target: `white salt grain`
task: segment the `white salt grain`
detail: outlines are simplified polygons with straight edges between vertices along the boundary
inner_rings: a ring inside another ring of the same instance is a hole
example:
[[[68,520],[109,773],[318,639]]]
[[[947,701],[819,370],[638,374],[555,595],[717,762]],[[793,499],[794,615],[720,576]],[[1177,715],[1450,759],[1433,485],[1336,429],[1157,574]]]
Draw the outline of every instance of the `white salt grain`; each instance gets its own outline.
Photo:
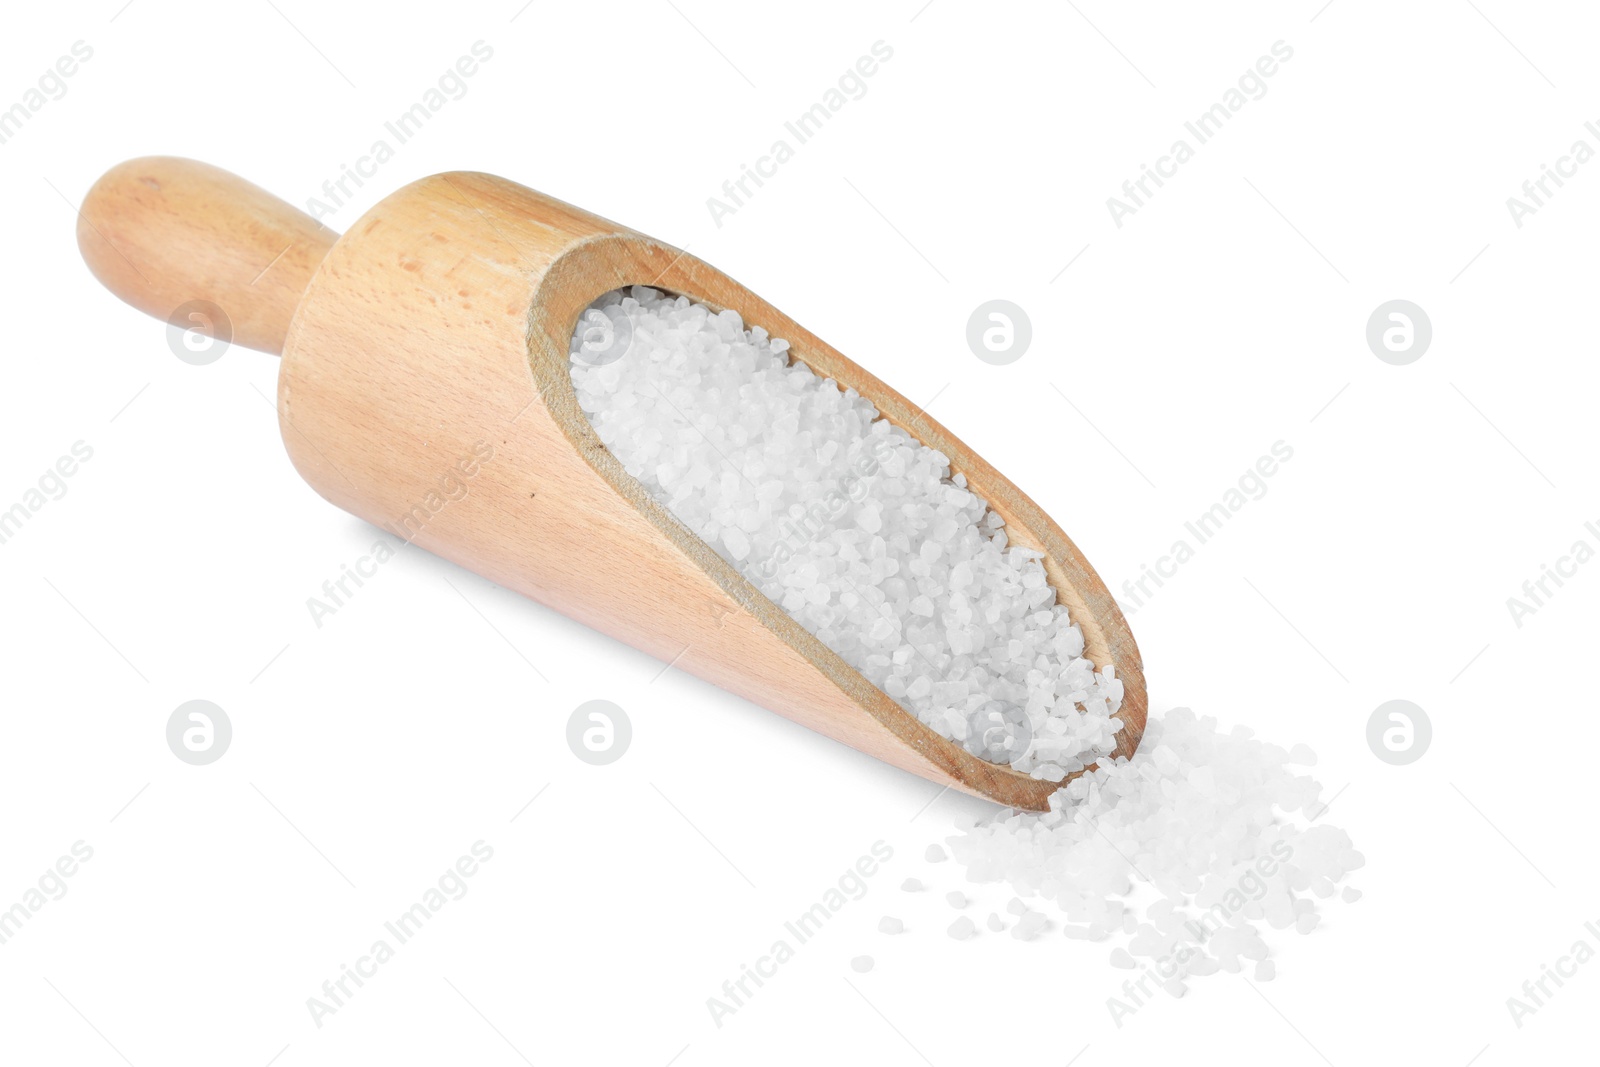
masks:
[[[949,840],[953,856],[974,883],[1007,883],[1019,896],[1006,909],[1021,917],[1013,936],[1028,937],[1047,921],[1022,898],[1053,903],[1063,914],[1067,938],[1097,941],[1119,933],[1113,963],[1175,967],[1167,991],[1181,997],[1186,977],[1242,970],[1246,962],[1267,963],[1269,929],[1309,933],[1319,924],[1318,900],[1333,896],[1335,886],[1365,862],[1345,832],[1312,817],[1322,812],[1320,785],[1290,767],[1315,758],[1256,740],[1247,729],[1220,732],[1215,721],[1180,708],[1150,722],[1134,758],[1105,762],[1053,793],[1045,813],[1009,811],[957,827],[960,833]]]
[[[880,919],[878,926],[879,933],[890,935],[897,935],[903,932],[904,928],[903,921],[897,918],[889,916],[885,916]]]
[[[906,878],[901,886],[902,891],[909,892],[920,892],[924,888],[921,882],[915,878]]]
[[[1030,940],[1045,929],[1048,921],[1042,913],[1031,911],[1021,917],[1018,922],[1012,929],[1011,934],[1014,939],[1021,940]]]
[[[1006,928],[998,913],[991,913],[987,920],[987,924],[990,930],[997,932],[1001,932]]]
[[[874,965],[873,957],[864,955],[856,957],[851,960],[851,965],[853,970],[859,973],[865,973],[871,971]]]
[[[745,325],[736,311],[714,312],[688,299],[639,286],[605,295],[584,312],[571,341],[570,372],[578,402],[608,450],[648,493],[809,632],[932,729],[974,755],[1055,782],[1115,748],[1123,686],[1110,665],[1099,671],[1083,654],[1083,635],[1049,585],[1038,552],[1011,545],[1002,519],[949,468],[949,459],[881,418],[873,403],[789,358],[787,343]]]
[[[1316,902],[1365,861],[1344,832],[1318,821],[1320,786],[1288,767],[1315,765],[1315,755],[1302,744],[1287,751],[1180,709],[1151,722],[1133,760],[1103,760],[1116,746],[1123,686],[1111,665],[1098,669],[1084,657],[1083,633],[1057,600],[1036,551],[1011,544],[1004,522],[938,452],[881,418],[873,403],[789,358],[788,344],[738,316],[638,286],[609,293],[584,312],[572,339],[570,369],[576,396],[601,442],[652,497],[817,639],[929,727],[970,753],[1053,783],[1100,762],[1053,793],[1045,814],[1009,812],[963,828],[951,848],[974,882],[1008,882],[1020,896],[1053,902],[1063,913],[1067,938],[1095,941],[1121,936],[1112,960],[1180,960],[1165,990],[1182,997],[1185,976],[1241,971],[1246,960],[1265,981],[1273,972],[1263,929],[1311,932],[1319,921]],[[1032,938],[1049,920],[1017,899],[1013,937]],[[961,916],[947,930],[957,940],[977,933],[971,917]],[[925,857],[934,864],[948,857],[934,844]]]
[[[962,909],[966,907],[968,903],[967,897],[961,891],[953,891],[946,894],[947,903],[952,907],[958,909]]]

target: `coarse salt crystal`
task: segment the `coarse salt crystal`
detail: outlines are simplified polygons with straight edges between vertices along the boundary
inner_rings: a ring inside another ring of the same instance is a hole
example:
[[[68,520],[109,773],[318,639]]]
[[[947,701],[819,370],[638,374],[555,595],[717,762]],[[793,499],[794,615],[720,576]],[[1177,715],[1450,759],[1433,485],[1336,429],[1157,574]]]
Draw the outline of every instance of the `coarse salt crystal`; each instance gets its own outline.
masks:
[[[642,487],[801,625],[915,716],[968,753],[1055,782],[1115,749],[1123,690],[1111,664],[1100,670],[1082,658],[1083,635],[1048,583],[1039,552],[1010,546],[1002,518],[949,466],[950,458],[881,418],[873,403],[791,359],[788,344],[729,310],[715,313],[687,298],[638,285],[602,296],[582,314],[572,337],[570,371],[577,400],[603,443]],[[1054,738],[1048,749],[1015,742],[1017,732],[980,730],[975,720],[988,705],[999,705],[1012,725],[1029,719],[1028,735]]]
[[[1365,862],[1346,834],[1321,819],[1320,787],[1291,766],[1284,750],[1253,740],[1249,730],[1218,731],[1215,720],[1180,708],[1148,722],[1142,744],[1131,759],[1107,760],[1051,795],[1046,813],[1008,811],[964,824],[948,840],[951,853],[973,882],[1007,884],[1018,894],[1005,908],[1021,918],[1013,936],[1026,938],[1047,920],[1022,897],[1055,903],[1064,914],[1066,938],[1094,941],[1118,937],[1111,962],[1124,969],[1141,957],[1173,962],[1167,991],[1182,996],[1186,979],[1224,971],[1238,973],[1251,961],[1259,974],[1274,974],[1267,937],[1275,929],[1309,933],[1319,924],[1318,901],[1340,895],[1346,902],[1360,897],[1352,887],[1336,895],[1336,885]]]

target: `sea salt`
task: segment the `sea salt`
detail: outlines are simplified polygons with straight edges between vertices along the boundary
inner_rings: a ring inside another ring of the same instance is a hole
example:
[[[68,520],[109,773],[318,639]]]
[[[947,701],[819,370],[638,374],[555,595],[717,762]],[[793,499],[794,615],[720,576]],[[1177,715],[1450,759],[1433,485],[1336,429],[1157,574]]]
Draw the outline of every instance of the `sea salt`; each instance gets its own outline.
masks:
[[[852,969],[858,973],[865,973],[871,971],[874,965],[873,957],[864,955],[856,957],[851,960]]]
[[[933,730],[979,757],[1058,782],[1115,749],[1123,687],[1110,664],[1099,671],[1084,655],[1083,636],[1049,584],[1037,551],[1011,544],[1003,522],[939,453],[881,417],[872,402],[790,358],[787,345],[728,309],[717,313],[689,299],[638,286],[608,293],[584,311],[572,336],[570,370],[578,401],[602,442],[645,490],[809,632]]]
[[[1031,911],[1024,914],[1011,930],[1011,936],[1018,940],[1031,940],[1045,928],[1048,921],[1041,912]]]
[[[1180,709],[1150,721],[1135,757],[1112,761],[1124,687],[1110,664],[1099,670],[1084,656],[1083,634],[1058,601],[1036,551],[1011,544],[1003,521],[941,454],[881,418],[873,403],[789,357],[788,344],[738,316],[642,286],[608,293],[582,314],[571,345],[571,377],[579,403],[603,443],[644,489],[798,623],[931,729],[977,756],[1062,785],[1045,813],[1007,812],[962,826],[950,850],[973,882],[1011,885],[1012,937],[1030,941],[1050,923],[1022,899],[1055,904],[1068,940],[1116,940],[1111,964],[1156,970],[1172,997],[1186,995],[1186,978],[1252,969],[1261,982],[1276,974],[1266,938],[1272,930],[1314,931],[1321,899],[1358,900],[1358,890],[1337,885],[1364,862],[1344,832],[1322,822],[1318,783],[1290,768],[1316,764],[1309,747],[1283,749]],[[946,929],[958,941],[977,935],[977,925],[963,914]],[[933,844],[925,859],[942,863],[947,853]],[[898,933],[900,921],[884,917],[879,929]]]
[[[1315,759],[1301,746],[1292,752],[1253,738],[1248,730],[1219,731],[1216,721],[1180,708],[1150,722],[1134,758],[1107,761],[1053,793],[1046,813],[1008,811],[963,825],[949,842],[952,855],[975,883],[1004,883],[1021,896],[1006,907],[1021,917],[1013,936],[1030,937],[1046,920],[1023,899],[1052,903],[1064,914],[1066,937],[1094,941],[1118,934],[1112,965],[1155,969],[1175,997],[1187,991],[1182,979],[1225,971],[1238,974],[1249,961],[1263,982],[1275,974],[1266,938],[1276,929],[1312,933],[1320,919],[1317,900],[1333,898],[1336,885],[1365,862],[1345,832],[1312,817],[1322,812],[1320,785],[1294,769]],[[1360,895],[1348,886],[1340,896],[1350,902]]]
[[[904,924],[901,919],[889,916],[885,916],[880,919],[878,928],[881,933],[888,935],[897,935],[903,932],[904,928]]]

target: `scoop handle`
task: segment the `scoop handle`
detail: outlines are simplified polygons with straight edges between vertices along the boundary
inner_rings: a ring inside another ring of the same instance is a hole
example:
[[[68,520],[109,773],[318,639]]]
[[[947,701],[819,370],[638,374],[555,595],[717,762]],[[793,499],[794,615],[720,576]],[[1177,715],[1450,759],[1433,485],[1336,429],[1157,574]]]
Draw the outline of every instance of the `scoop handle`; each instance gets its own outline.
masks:
[[[228,171],[197,161],[175,157],[145,157],[121,163],[104,174],[89,191],[79,213],[77,235],[80,252],[92,272],[117,298],[159,319],[209,322],[220,308],[233,343],[279,355],[297,305],[312,276],[338,235],[299,209]],[[193,317],[190,305],[198,300],[216,306]],[[177,321],[180,328],[191,328],[191,321]]]

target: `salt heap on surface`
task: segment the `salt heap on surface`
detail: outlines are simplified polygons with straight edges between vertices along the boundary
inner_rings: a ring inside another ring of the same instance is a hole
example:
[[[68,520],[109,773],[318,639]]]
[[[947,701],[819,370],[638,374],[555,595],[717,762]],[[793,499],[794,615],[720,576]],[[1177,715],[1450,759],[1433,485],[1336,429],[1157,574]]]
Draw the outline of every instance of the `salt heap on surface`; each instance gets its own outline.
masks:
[[[1265,962],[1269,949],[1259,925],[1310,933],[1318,920],[1316,899],[1333,897],[1338,881],[1365,862],[1344,831],[1314,821],[1323,811],[1318,783],[1287,768],[1308,761],[1302,746],[1293,752],[1253,739],[1248,728],[1219,733],[1215,719],[1178,709],[1150,722],[1133,759],[1107,760],[1052,794],[1047,813],[1008,812],[957,827],[960,834],[949,839],[951,853],[975,882],[1005,882],[1021,895],[1052,900],[1065,914],[1067,936],[1094,941],[1121,934],[1126,943],[1112,952],[1113,965],[1127,967],[1144,958],[1171,994],[1181,995],[1183,977],[1242,970],[1245,961]],[[1255,969],[1262,981],[1275,974],[1270,962]]]
[[[788,358],[788,344],[758,327],[746,329],[739,315],[639,286],[606,294],[581,315],[571,342],[571,374],[578,400],[605,446],[649,493],[809,632],[931,728],[975,755],[1056,782],[1114,749],[1123,687],[1110,666],[1099,672],[1084,655],[1084,639],[1051,588],[1037,551],[1009,544],[1002,519],[949,468],[949,459],[885,421],[870,401]]]

